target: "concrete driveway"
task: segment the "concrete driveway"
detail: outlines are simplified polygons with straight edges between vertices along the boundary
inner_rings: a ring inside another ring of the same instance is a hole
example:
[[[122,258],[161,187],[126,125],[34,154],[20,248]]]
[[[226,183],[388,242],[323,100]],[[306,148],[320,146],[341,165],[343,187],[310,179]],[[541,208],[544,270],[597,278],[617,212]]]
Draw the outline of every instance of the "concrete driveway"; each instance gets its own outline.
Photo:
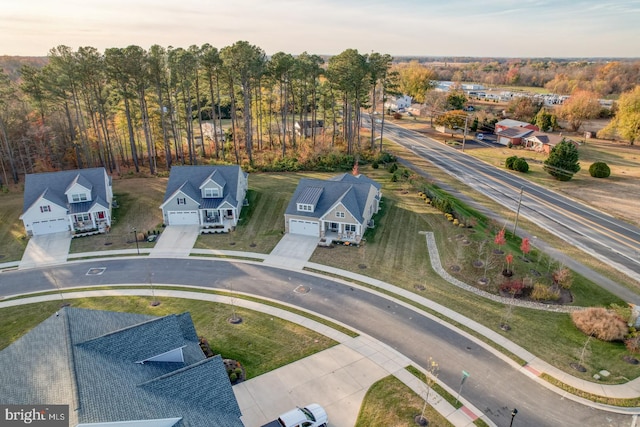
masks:
[[[268,265],[278,266],[298,269],[302,269],[316,249],[320,239],[317,237],[291,234],[287,232],[265,260],[264,263]]]
[[[172,226],[167,226],[161,234],[155,246],[150,253],[150,257],[168,258],[177,257],[188,257],[198,237],[200,229],[199,225],[174,225]]]
[[[69,251],[71,239],[71,234],[67,231],[64,232],[41,235],[31,237],[18,268],[23,269],[64,263],[67,259]]]

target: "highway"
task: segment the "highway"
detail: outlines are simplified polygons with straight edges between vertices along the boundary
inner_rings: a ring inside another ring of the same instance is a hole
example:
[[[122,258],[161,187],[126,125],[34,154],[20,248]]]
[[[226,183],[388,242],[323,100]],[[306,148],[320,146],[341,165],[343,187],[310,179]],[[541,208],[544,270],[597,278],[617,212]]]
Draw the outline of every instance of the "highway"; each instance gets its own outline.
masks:
[[[250,263],[211,259],[197,259],[127,258],[129,259],[88,260],[49,268],[1,272],[0,277],[0,295],[7,297],[18,293],[56,290],[55,283],[64,288],[68,287],[148,283],[151,271],[154,284],[182,284],[250,294],[274,299],[327,316],[364,332],[394,348],[426,368],[430,356],[440,364],[440,379],[453,388],[460,384],[462,369],[472,374],[465,383],[462,395],[483,412],[500,427],[509,426],[511,408],[518,407],[517,426],[633,426],[636,420],[633,416],[599,410],[582,405],[546,389],[472,341],[417,311],[399,304],[383,296],[329,279],[306,274],[300,271],[291,271]],[[293,289],[302,284],[312,289],[306,294],[295,293]],[[97,275],[88,275],[90,268],[105,268],[104,273]]]
[[[526,218],[578,248],[615,268],[640,284],[640,228],[627,223],[572,199],[533,183],[517,175],[485,163],[456,149],[397,125],[385,123],[385,137],[411,150],[418,155],[475,190],[499,203],[514,212],[514,220],[522,188],[522,198],[519,216]]]

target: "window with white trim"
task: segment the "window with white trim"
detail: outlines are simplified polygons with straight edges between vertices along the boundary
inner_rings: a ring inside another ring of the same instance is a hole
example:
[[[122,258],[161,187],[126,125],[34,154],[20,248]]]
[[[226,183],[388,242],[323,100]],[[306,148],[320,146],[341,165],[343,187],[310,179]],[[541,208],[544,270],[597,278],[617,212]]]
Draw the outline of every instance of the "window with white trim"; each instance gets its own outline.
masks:
[[[313,212],[313,205],[308,204],[304,204],[298,203],[297,205],[297,209],[298,211],[302,211]]]
[[[90,221],[90,215],[86,213],[81,213],[83,214],[77,214],[76,216],[76,220],[81,222],[85,222]]]
[[[51,208],[50,205],[42,205],[44,206],[40,206],[40,209],[42,213],[47,212],[51,212]]]
[[[78,193],[76,194],[72,194],[72,201],[75,203],[87,201],[87,194],[85,193]]]
[[[186,205],[186,198],[177,198],[177,204],[179,205],[183,204],[181,205]]]
[[[348,232],[356,232],[356,225],[354,224],[345,224],[345,231]]]
[[[215,198],[220,197],[220,192],[218,188],[205,188],[204,191],[204,198]]]
[[[337,218],[343,218],[345,217],[345,213],[341,211],[336,211],[336,214],[335,214]]]

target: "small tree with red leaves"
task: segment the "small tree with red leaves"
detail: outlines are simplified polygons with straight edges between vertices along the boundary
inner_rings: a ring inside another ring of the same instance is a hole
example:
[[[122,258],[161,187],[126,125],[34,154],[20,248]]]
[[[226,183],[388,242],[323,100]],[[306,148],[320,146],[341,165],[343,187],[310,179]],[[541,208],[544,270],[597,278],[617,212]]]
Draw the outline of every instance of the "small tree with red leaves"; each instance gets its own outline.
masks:
[[[523,256],[526,260],[526,258],[531,249],[530,244],[530,242],[528,238],[524,238],[521,243],[520,248],[523,254]]]
[[[506,271],[509,272],[511,271],[511,264],[513,261],[513,255],[510,253],[506,255],[505,259],[507,264]]]
[[[505,233],[505,232],[504,228],[499,231],[494,240],[494,243],[499,246],[506,244]]]

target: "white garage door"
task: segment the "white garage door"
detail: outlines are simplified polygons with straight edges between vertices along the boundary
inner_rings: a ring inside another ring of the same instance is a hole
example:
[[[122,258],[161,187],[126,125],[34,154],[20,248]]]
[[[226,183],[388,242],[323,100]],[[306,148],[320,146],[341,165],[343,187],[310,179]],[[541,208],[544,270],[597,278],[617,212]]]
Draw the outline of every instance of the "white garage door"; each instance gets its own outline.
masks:
[[[34,236],[67,231],[69,230],[69,224],[66,218],[60,218],[56,219],[32,222],[32,232]]]
[[[310,221],[302,220],[290,219],[289,228],[289,232],[292,234],[299,234],[303,235],[319,237],[319,223],[316,221]]]
[[[509,138],[504,137],[500,137],[498,142],[503,145],[507,146],[509,144],[510,140]]]
[[[199,225],[199,216],[198,211],[170,211],[168,214],[168,219],[169,225]]]

